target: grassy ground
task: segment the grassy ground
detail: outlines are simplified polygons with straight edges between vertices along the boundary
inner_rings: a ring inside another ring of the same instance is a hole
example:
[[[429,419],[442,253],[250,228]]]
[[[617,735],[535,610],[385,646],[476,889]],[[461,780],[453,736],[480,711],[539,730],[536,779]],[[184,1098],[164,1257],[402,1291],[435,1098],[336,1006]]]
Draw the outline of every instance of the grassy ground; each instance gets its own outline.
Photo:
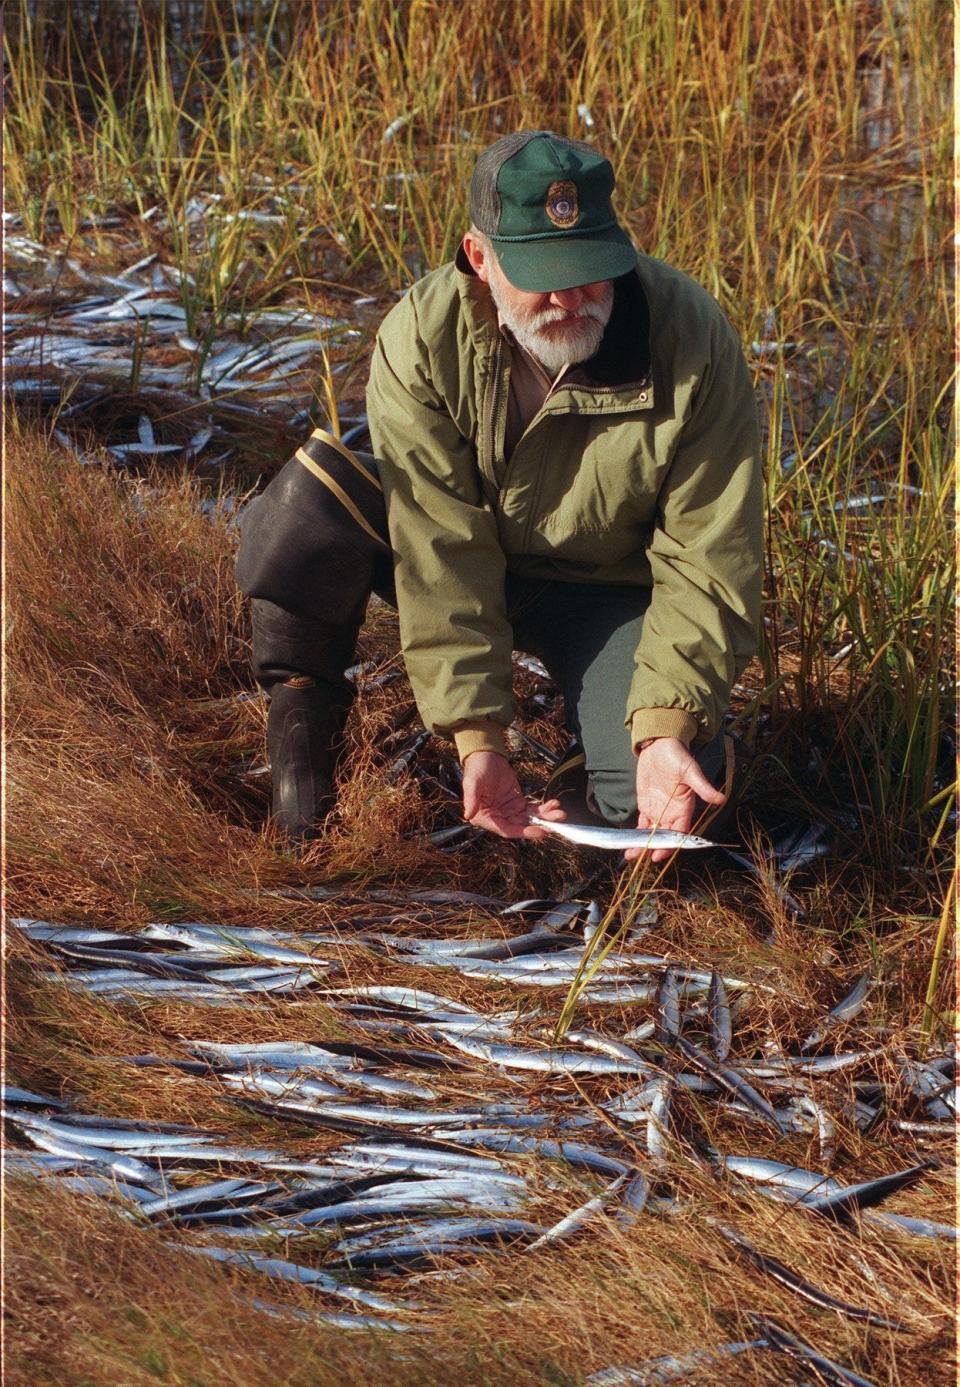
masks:
[[[757,1032],[791,1046],[866,966],[883,982],[848,1043],[871,1044],[869,1024],[889,1027],[877,1077],[893,1077],[889,1054],[944,1042],[955,1019],[949,940],[937,975],[933,948],[947,890],[951,825],[952,373],[946,342],[952,312],[947,187],[946,8],[806,0],[792,5],[564,3],[470,7],[376,4],[202,6],[181,29],[174,0],[92,23],[78,7],[10,7],[6,203],[51,253],[106,267],[154,249],[179,268],[193,334],[215,341],[226,313],[297,302],[322,312],[369,291],[385,309],[394,291],[449,255],[464,224],[466,175],[479,146],[503,131],[528,124],[595,136],[617,164],[620,210],[639,245],[686,268],[718,295],[746,342],[765,416],[769,518],[767,610],[762,650],[735,694],[739,726],[758,753],[748,801],[761,817],[775,806],[825,816],[837,833],[838,857],[794,884],[809,918],[793,922],[770,889],[721,872],[664,877],[654,947],[691,960],[757,966],[758,936],[777,924],[774,970],[785,994],[750,1016]],[[13,914],[130,927],[158,918],[322,927],[334,913],[261,894],[270,885],[331,879],[548,895],[578,877],[571,853],[488,841],[451,856],[430,847],[421,830],[450,821],[409,775],[387,784],[381,746],[410,701],[406,681],[360,696],[339,817],[322,843],[292,855],[264,827],[263,706],[231,697],[249,686],[244,612],[231,580],[233,537],[226,512],[201,514],[202,483],[189,475],[130,476],[76,465],[37,424],[10,416],[6,440],[7,907]],[[40,1384],[332,1382],[578,1383],[590,1369],[749,1335],[746,1311],[760,1309],[884,1385],[950,1382],[953,1255],[948,1245],[830,1231],[759,1199],[735,1199],[679,1157],[669,1178],[691,1200],[689,1214],[620,1230],[604,1223],[566,1249],[480,1262],[465,1281],[420,1283],[433,1332],[395,1344],[272,1320],[250,1308],[254,1279],[181,1256],[100,1205],[9,1183],[6,1210],[9,1381]],[[287,1138],[196,1080],[122,1066],[119,1054],[172,1052],[179,1038],[333,1035],[339,1023],[326,1007],[209,1017],[181,1004],[117,1010],[36,980],[28,946],[8,939],[7,1068],[19,1083],[76,1096],[84,1110],[213,1124],[265,1144]],[[950,1220],[949,1142],[918,1140],[883,1123],[866,1137],[844,1126],[836,1170],[855,1178],[935,1154],[946,1163],[895,1207]],[[745,1265],[705,1221],[725,1219],[837,1296],[904,1315],[912,1334],[870,1330],[807,1306]],[[314,387],[322,404],[352,408],[361,397],[367,332],[349,370]],[[784,1360],[757,1356],[722,1367],[728,1382],[782,1383]],[[367,623],[361,655],[386,661],[396,654],[394,621],[382,609]],[[723,1150],[767,1150],[752,1128],[710,1116]],[[520,698],[526,727],[559,746],[560,729]],[[182,215],[191,196],[222,199],[199,225]],[[465,999],[489,1002],[488,984],[462,984]],[[275,222],[230,219],[240,211],[265,211]],[[380,977],[373,959],[359,960],[357,977]],[[799,1140],[790,1158],[816,1163]]]

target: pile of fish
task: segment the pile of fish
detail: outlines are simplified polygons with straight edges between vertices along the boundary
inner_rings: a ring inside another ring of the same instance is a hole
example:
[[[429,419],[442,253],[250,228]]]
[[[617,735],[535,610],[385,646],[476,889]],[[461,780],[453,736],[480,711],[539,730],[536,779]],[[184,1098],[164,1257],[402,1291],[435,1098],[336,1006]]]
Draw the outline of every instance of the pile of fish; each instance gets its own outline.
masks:
[[[221,1096],[276,1121],[313,1129],[318,1149],[305,1159],[281,1148],[243,1148],[216,1131],[98,1117],[8,1084],[3,1108],[18,1145],[5,1150],[8,1169],[60,1182],[62,1188],[113,1199],[128,1217],[159,1227],[172,1245],[246,1270],[315,1287],[323,1322],[379,1329],[429,1327],[415,1305],[370,1285],[371,1278],[441,1265],[453,1276],[476,1254],[528,1253],[576,1235],[602,1214],[624,1227],[642,1217],[670,1217],[686,1208],[670,1178],[672,1161],[694,1161],[732,1192],[762,1193],[802,1215],[855,1230],[871,1222],[893,1235],[956,1239],[954,1227],[878,1209],[890,1196],[923,1180],[937,1162],[924,1159],[875,1179],[844,1182],[830,1175],[839,1127],[866,1131],[882,1120],[910,1132],[914,1144],[949,1135],[956,1115],[956,1056],[878,1058],[880,1050],[829,1047],[871,1000],[873,980],[861,976],[791,1055],[761,1044],[745,1021],[757,992],[779,990],[768,977],[736,977],[640,951],[656,909],[652,904],[611,946],[594,901],[503,901],[435,891],[405,898],[405,915],[389,892],[347,897],[324,887],[309,893],[343,905],[343,922],[319,933],[197,923],[152,924],[134,934],[20,918],[13,925],[57,962],[45,976],[112,1002],[175,1001],[274,1009],[276,1018],[320,1000],[342,1021],[345,1039],[246,1043],[186,1040],[179,1054],[123,1056],[131,1065],[205,1077]],[[764,1128],[786,1143],[795,1133],[818,1142],[821,1170],[717,1147],[697,1114],[707,1110]],[[897,1329],[909,1326],[882,1310],[840,1302],[729,1226],[714,1226],[748,1263],[805,1299],[861,1322]],[[583,991],[583,1010],[605,1019],[573,1026],[558,1043],[530,986],[568,988],[592,949],[599,964]],[[494,987],[474,1006],[411,982],[352,983],[360,959],[435,977],[457,975]],[[453,918],[467,899],[499,932],[466,940],[399,932]],[[698,1355],[594,1375],[595,1383],[672,1381],[705,1365]],[[715,1354],[764,1349],[821,1359],[772,1321],[758,1319],[756,1340],[706,1351]],[[289,1245],[319,1226],[333,1236],[320,1267],[288,1259]],[[830,1085],[842,1070],[846,1095],[839,1106]],[[833,1381],[864,1381],[835,1364]]]
[[[22,233],[19,217],[5,213],[4,324],[4,390],[15,399],[55,405],[71,397],[59,419],[66,421],[95,401],[117,390],[153,396],[166,414],[176,404],[197,422],[189,439],[157,438],[149,415],[141,416],[136,438],[108,438],[109,454],[120,464],[165,458],[216,465],[229,455],[230,425],[254,424],[265,411],[294,436],[307,431],[313,381],[322,374],[346,369],[346,364],[330,366],[325,354],[355,343],[362,329],[298,306],[276,306],[214,317],[198,308],[198,285],[184,269],[163,262],[157,253],[141,256],[119,274],[104,273],[79,256],[59,254]],[[215,198],[193,198],[186,217],[197,233],[220,218]],[[87,459],[63,427],[56,434],[65,448]]]

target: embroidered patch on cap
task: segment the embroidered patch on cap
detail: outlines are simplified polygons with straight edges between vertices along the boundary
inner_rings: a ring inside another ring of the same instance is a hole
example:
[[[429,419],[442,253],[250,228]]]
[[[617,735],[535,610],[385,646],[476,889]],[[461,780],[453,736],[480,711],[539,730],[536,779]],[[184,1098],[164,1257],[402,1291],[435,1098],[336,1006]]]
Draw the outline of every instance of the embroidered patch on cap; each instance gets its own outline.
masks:
[[[548,189],[545,204],[545,211],[552,224],[564,229],[575,225],[579,218],[578,195],[576,185],[570,181],[555,181]]]

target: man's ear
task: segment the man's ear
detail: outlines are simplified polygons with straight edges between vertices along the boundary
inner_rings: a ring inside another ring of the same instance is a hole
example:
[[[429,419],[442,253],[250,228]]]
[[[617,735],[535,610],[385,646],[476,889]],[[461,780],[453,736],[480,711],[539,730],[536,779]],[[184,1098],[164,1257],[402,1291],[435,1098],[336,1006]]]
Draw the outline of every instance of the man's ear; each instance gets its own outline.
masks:
[[[464,236],[462,246],[466,257],[471,267],[481,282],[489,283],[488,252],[479,239],[469,230]]]

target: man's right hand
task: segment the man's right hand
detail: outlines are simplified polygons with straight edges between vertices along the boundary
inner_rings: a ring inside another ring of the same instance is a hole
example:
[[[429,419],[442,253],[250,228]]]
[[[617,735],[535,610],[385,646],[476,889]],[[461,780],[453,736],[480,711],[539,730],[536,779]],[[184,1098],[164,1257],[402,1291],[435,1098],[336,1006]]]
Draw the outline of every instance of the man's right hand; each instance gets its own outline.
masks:
[[[475,751],[468,754],[463,763],[463,796],[464,818],[475,826],[508,838],[543,839],[546,835],[545,831],[529,823],[530,806],[521,792],[516,776],[508,759],[498,753],[486,751]]]

